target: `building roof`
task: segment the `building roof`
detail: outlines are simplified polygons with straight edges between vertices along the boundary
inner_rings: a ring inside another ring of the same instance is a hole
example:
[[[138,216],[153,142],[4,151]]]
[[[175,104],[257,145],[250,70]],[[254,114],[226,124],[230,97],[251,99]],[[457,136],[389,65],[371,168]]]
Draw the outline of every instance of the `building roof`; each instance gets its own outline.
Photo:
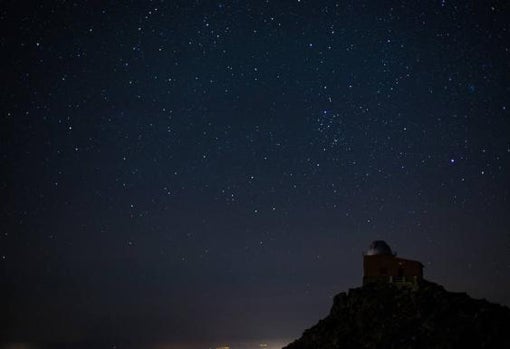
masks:
[[[388,244],[385,241],[381,240],[376,240],[371,243],[369,249],[365,254],[369,256],[374,255],[389,255],[393,256],[395,255],[392,251]]]

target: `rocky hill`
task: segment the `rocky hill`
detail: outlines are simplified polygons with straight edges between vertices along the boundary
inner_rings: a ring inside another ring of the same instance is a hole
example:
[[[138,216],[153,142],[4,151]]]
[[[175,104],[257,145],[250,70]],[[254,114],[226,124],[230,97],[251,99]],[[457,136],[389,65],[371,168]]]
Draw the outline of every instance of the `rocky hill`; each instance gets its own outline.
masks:
[[[335,296],[333,305],[329,315],[314,326],[304,332],[301,338],[288,345],[284,349],[388,348],[404,348],[408,349],[421,348],[510,348],[510,309],[484,300],[474,300],[464,293],[447,292],[442,286],[423,280],[417,288],[387,284],[366,285]]]

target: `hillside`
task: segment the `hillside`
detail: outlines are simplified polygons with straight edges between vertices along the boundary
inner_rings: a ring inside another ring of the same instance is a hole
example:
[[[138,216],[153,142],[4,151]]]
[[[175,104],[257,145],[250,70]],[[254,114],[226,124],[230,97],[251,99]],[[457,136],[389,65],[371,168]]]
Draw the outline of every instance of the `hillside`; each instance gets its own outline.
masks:
[[[388,348],[410,348],[510,348],[510,309],[484,300],[476,300],[463,293],[448,292],[442,286],[423,280],[418,288],[413,288],[388,284],[374,284],[352,289],[347,293],[341,293],[335,296],[333,305],[329,315],[314,326],[303,333],[302,337],[285,347],[284,349]]]

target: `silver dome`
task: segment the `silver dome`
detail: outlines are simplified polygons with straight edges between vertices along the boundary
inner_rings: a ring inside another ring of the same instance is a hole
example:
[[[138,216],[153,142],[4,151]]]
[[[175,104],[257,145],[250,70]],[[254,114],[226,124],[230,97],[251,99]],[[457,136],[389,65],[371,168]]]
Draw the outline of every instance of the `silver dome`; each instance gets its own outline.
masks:
[[[376,240],[371,243],[369,249],[366,254],[367,255],[371,256],[372,255],[394,255],[391,249],[387,243],[385,241],[381,240]]]

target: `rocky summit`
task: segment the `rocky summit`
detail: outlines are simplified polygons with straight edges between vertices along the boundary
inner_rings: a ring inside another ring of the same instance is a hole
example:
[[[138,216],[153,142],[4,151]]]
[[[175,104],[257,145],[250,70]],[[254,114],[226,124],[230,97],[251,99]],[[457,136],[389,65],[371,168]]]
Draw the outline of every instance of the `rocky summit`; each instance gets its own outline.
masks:
[[[314,326],[303,333],[302,337],[285,347],[285,349],[394,348],[404,348],[408,349],[421,348],[510,348],[510,309],[484,300],[476,300],[463,293],[448,292],[440,285],[423,280],[415,287],[391,284],[370,284],[341,293],[335,296],[333,305],[329,315]]]

